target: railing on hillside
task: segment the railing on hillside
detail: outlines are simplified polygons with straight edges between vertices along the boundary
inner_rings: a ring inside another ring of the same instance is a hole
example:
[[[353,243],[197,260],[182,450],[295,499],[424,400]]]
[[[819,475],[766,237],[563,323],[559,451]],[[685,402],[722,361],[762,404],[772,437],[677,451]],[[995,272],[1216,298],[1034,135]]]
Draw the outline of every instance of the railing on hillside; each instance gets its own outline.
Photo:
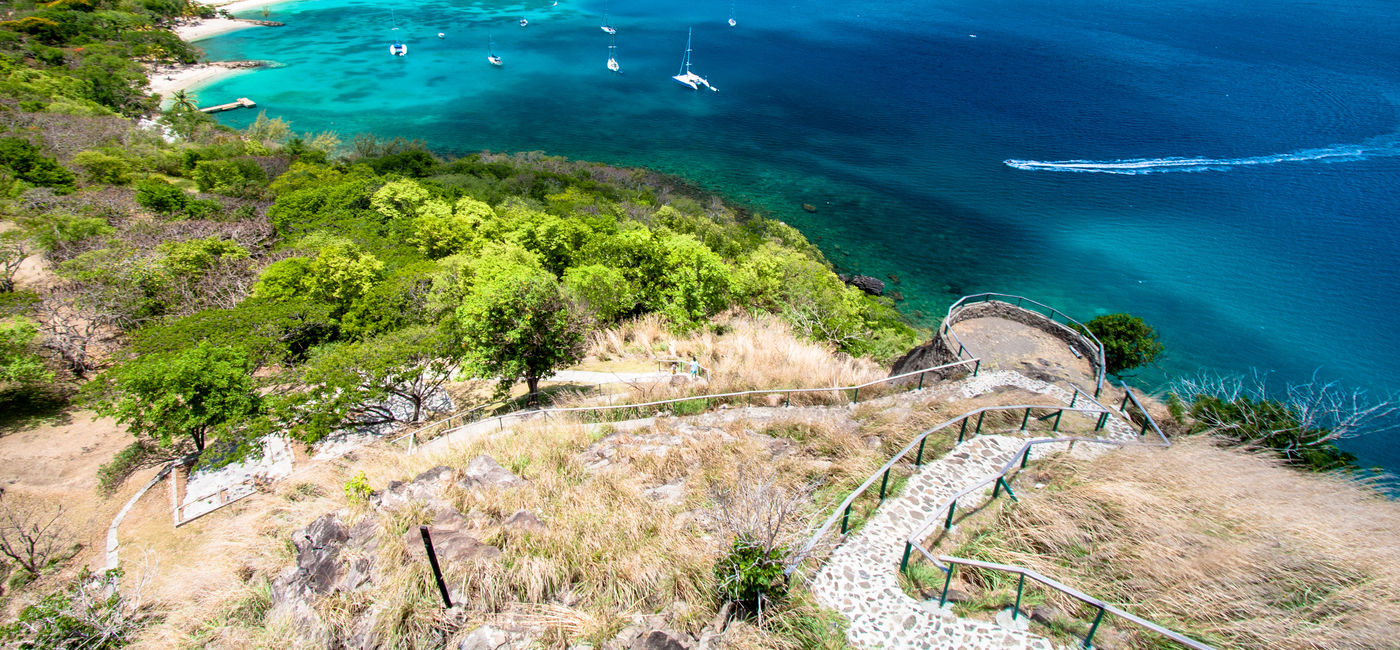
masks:
[[[1028,440],[999,471],[959,491],[932,510],[936,514],[907,537],[899,568],[900,572],[906,572],[912,553],[916,550],[946,574],[940,608],[945,604],[955,565],[961,564],[1015,573],[1023,576],[1018,583],[1016,601],[1012,611],[1013,620],[1019,615],[1019,607],[1026,577],[1098,608],[1098,613],[1084,639],[1083,646],[1088,649],[1106,611],[1112,613],[1188,647],[1209,650],[1208,646],[1098,600],[1024,567],[1005,565],[949,556],[936,556],[923,545],[923,540],[933,533],[940,522],[945,532],[951,529],[959,500],[990,486],[994,487],[989,501],[998,498],[1003,491],[1012,499],[1017,500],[1011,485],[1015,477],[1007,477],[1026,467],[1033,447],[1049,444],[1067,444],[1070,451],[1077,442],[1118,446],[1139,445],[1169,447],[1170,443],[1147,411],[1124,383],[1124,406],[1130,399],[1139,409],[1146,419],[1139,434],[1145,436],[1148,428],[1153,429],[1161,439],[1160,443],[1072,437]],[[1096,430],[1105,426],[1110,411],[1106,409],[1096,425]],[[1093,399],[1071,383],[1077,394]],[[1124,419],[1132,423],[1126,411],[1120,408]]]
[[[932,510],[936,514],[905,539],[905,547],[899,567],[900,572],[906,571],[913,551],[917,550],[947,575],[940,606],[944,606],[955,563],[1013,572],[1022,576],[1013,617],[1018,615],[1021,592],[1026,576],[1098,608],[1099,612],[1084,640],[1084,647],[1088,649],[1106,611],[1186,646],[1200,650],[1214,650],[1208,646],[1117,608],[1028,569],[948,556],[935,556],[921,543],[941,521],[944,531],[951,528],[959,500],[991,486],[991,499],[997,499],[1003,491],[1015,501],[1015,496],[1008,475],[1027,466],[1032,449],[1040,445],[1066,444],[1071,451],[1075,443],[1100,444],[1119,446],[1146,444],[1165,447],[1171,445],[1153,419],[1127,386],[1123,385],[1126,401],[1132,401],[1144,415],[1143,435],[1151,427],[1163,442],[1146,443],[1098,438],[1066,437],[1027,440],[999,471],[959,491]],[[920,467],[927,438],[934,433],[959,423],[959,444],[966,440],[969,421],[976,415],[973,436],[980,434],[986,413],[994,411],[1024,411],[1019,430],[1026,429],[1035,410],[1054,411],[1036,418],[1042,421],[1054,417],[1053,431],[1058,431],[1061,417],[1065,411],[1097,414],[1094,431],[1103,430],[1113,411],[1071,382],[1072,391],[1070,406],[1024,405],[984,407],[962,414],[921,433],[844,499],[798,553],[794,562],[784,569],[789,577],[810,557],[812,551],[831,530],[839,515],[842,534],[846,534],[851,507],[880,478],[879,501],[884,502],[890,471],[915,448],[915,468]],[[1092,404],[1090,408],[1076,407],[1080,397]],[[1120,410],[1125,420],[1133,424],[1126,411]]]
[[[395,443],[407,438],[410,449],[416,448],[422,436],[416,435],[426,430],[438,431],[435,437],[447,435],[468,426],[494,421],[498,424],[499,430],[504,430],[504,422],[510,418],[525,419],[572,413],[621,413],[626,416],[628,410],[634,410],[640,416],[642,409],[671,406],[692,402],[704,402],[707,408],[710,402],[724,400],[747,399],[757,396],[781,395],[785,397],[784,406],[790,406],[792,395],[803,394],[832,393],[839,394],[850,390],[852,403],[859,403],[861,390],[918,376],[919,380],[916,389],[922,389],[926,375],[958,367],[972,366],[971,373],[976,376],[980,368],[980,359],[969,359],[912,371],[852,386],[805,388],[767,389],[696,395],[638,403],[538,409],[519,411],[471,420],[440,431],[438,423],[398,436],[389,442]],[[456,415],[464,415],[480,411],[481,406]]]
[[[1027,578],[1058,591],[1098,609],[1097,614],[1081,645],[1085,648],[1092,648],[1092,640],[1106,613],[1111,613],[1120,618],[1129,621],[1182,645],[1197,650],[1214,650],[1213,647],[1180,634],[1042,575],[1037,572],[1021,567],[947,556],[939,556],[942,561],[949,563],[943,591],[939,605],[945,606],[954,568],[958,564],[989,570],[1000,571],[1022,576],[1018,582],[1016,602],[1012,610],[1013,620],[1018,616],[1023,589]]]
[[[1144,420],[1139,434],[1146,436],[1146,432],[1149,427],[1156,433],[1161,440],[1164,446],[1170,446],[1170,442],[1145,407],[1132,392],[1125,382],[1119,382],[1125,394],[1123,401],[1119,409],[1128,421],[1132,422],[1130,414],[1127,410],[1127,406],[1129,401],[1144,415]]]
[[[1109,411],[1101,407],[1088,408],[1057,405],[1022,405],[981,407],[955,417],[920,433],[844,499],[810,538],[795,556],[796,560],[785,568],[785,574],[792,575],[809,557],[812,551],[831,530],[839,517],[841,521],[840,534],[846,534],[848,527],[850,510],[855,501],[871,487],[878,477],[882,481],[878,499],[884,501],[889,475],[893,467],[916,449],[914,467],[921,467],[924,447],[929,436],[956,424],[960,425],[957,443],[961,444],[967,438],[969,422],[975,417],[976,421],[972,436],[980,435],[987,412],[1025,411],[1020,430],[1025,430],[1029,424],[1031,414],[1036,409],[1054,412],[1036,418],[1040,422],[1054,417],[1053,431],[1057,431],[1064,411],[1096,414],[1095,430],[1101,430],[1105,425]]]
[[[1034,300],[1020,296],[996,293],[984,293],[962,297],[950,306],[941,325],[941,331],[951,336],[958,345],[956,356],[961,359],[964,354],[971,356],[971,352],[951,328],[953,317],[958,310],[979,303],[996,301],[1011,305],[1023,310],[1043,316],[1055,323],[1061,323],[1056,317],[1064,319],[1064,325],[1092,344],[1090,347],[1096,351],[1096,358],[1090,360],[1096,371],[1096,387],[1094,393],[1096,397],[1100,395],[1104,384],[1106,371],[1105,362],[1106,357],[1103,345],[1095,335],[1083,324],[1054,308]],[[1027,305],[1043,308],[1045,312],[1027,307]]]

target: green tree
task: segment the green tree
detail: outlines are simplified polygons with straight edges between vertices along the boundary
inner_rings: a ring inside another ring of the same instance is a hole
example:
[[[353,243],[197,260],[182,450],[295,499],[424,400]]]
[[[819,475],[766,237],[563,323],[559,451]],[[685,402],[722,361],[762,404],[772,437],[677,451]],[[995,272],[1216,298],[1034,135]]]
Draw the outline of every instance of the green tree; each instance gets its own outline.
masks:
[[[470,368],[483,375],[500,378],[498,390],[503,395],[522,376],[532,396],[537,392],[540,379],[558,369],[576,362],[582,357],[587,320],[580,311],[565,295],[554,276],[538,266],[516,265],[493,266],[487,261],[488,273],[480,274],[456,312],[456,327]]]
[[[27,233],[20,230],[11,230],[0,233],[0,293],[6,293],[14,291],[14,276],[25,259],[29,257],[32,251],[32,241]]]
[[[258,414],[262,408],[262,399],[257,391],[251,374],[254,364],[245,348],[201,345],[175,353],[150,355],[133,360],[109,370],[84,389],[92,397],[99,415],[113,417],[139,439],[150,439],[162,447],[178,453],[190,445],[197,454],[204,450],[212,437],[221,435]]]
[[[183,212],[189,200],[188,195],[181,189],[166,181],[158,179],[137,182],[135,199],[137,204],[160,214],[172,215]]]
[[[171,95],[172,107],[193,111],[198,109],[197,100],[195,95],[181,88]]]
[[[1157,332],[1140,318],[1126,313],[1115,313],[1098,316],[1086,324],[1086,328],[1096,336],[1103,345],[1105,354],[1105,365],[1108,372],[1118,375],[1125,371],[1153,362],[1164,350],[1163,344],[1159,341]]]
[[[662,245],[665,251],[668,268],[665,278],[664,298],[666,302],[664,312],[680,325],[698,322],[722,310],[729,304],[732,288],[732,271],[719,256],[692,235],[672,235],[663,240]]]
[[[563,277],[563,284],[568,293],[576,300],[590,308],[599,320],[605,322],[613,322],[632,311],[638,303],[638,291],[630,284],[621,271],[599,264],[592,264],[568,269]]]
[[[12,170],[17,178],[35,185],[54,188],[58,193],[72,192],[76,187],[76,180],[73,173],[62,167],[54,158],[43,156],[40,150],[28,141],[21,138],[7,137],[0,139],[0,164]]]
[[[131,172],[131,165],[124,158],[99,151],[83,151],[74,156],[73,163],[82,168],[91,182],[118,185],[127,183]]]
[[[55,377],[37,351],[38,328],[34,323],[22,317],[0,319],[0,393],[16,388],[21,388],[51,381]]]
[[[340,429],[359,426],[374,426],[392,423],[415,423],[424,420],[432,397],[441,393],[441,385],[452,378],[461,365],[463,352],[460,346],[452,345],[438,328],[420,325],[408,327],[363,341],[333,344],[319,348],[299,371],[298,383],[308,388],[285,399],[274,409],[302,441],[315,442]]]

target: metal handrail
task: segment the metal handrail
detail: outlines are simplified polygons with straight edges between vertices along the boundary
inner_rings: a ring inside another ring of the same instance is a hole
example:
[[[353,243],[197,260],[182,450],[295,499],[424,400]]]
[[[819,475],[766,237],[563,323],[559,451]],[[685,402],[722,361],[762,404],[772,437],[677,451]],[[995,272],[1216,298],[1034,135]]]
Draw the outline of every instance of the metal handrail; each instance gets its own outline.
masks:
[[[814,393],[852,391],[852,403],[858,403],[860,389],[919,375],[921,388],[923,374],[955,367],[972,365],[974,377],[980,369],[980,359],[969,359],[912,371],[852,386],[752,390],[724,393],[695,395],[641,403],[552,408],[513,412],[465,423],[444,431],[439,435],[446,435],[465,427],[495,420],[502,425],[507,418],[528,418],[540,415],[547,416],[555,414],[646,408],[684,402],[758,395]],[[412,434],[405,434],[393,440],[400,440]],[[430,425],[411,433],[416,433],[435,425]]]
[[[1121,386],[1125,393],[1124,401],[1119,410],[1122,411],[1126,419],[1131,423],[1131,418],[1127,417],[1126,405],[1129,400],[1143,413],[1145,421],[1142,432],[1145,436],[1146,429],[1150,426],[1157,434],[1163,442],[1165,446],[1170,447],[1170,442],[1145,407],[1132,392],[1125,382],[1121,382]]]
[[[1066,585],[1032,570],[1015,566],[949,556],[938,556],[941,560],[950,564],[960,564],[985,569],[1017,574],[1022,576],[1018,590],[1017,604],[1013,612],[1013,618],[1019,610],[1020,594],[1026,577],[1097,608],[1099,612],[1083,642],[1083,647],[1092,648],[1092,639],[1102,620],[1104,613],[1108,612],[1150,630],[1182,645],[1197,650],[1215,650],[1212,646],[1200,642],[1168,629]],[[940,600],[940,608],[946,601],[948,588],[952,575],[952,566],[949,567],[943,595]]]
[[[1096,371],[1096,396],[1101,392],[1105,380],[1106,368],[1106,355],[1103,344],[1087,327],[1064,312],[1034,300],[1021,296],[989,292],[962,297],[950,306],[943,320],[941,328],[942,332],[951,335],[960,347],[957,356],[962,356],[962,351],[967,350],[971,354],[956,333],[951,330],[951,320],[955,311],[962,307],[981,302],[995,301],[1012,304],[1007,298],[1015,300],[1014,306],[1020,309],[1037,313],[1024,307],[1024,303],[1029,303],[1049,310],[1050,315],[1040,314],[1055,322],[1055,315],[1063,316],[1067,322],[1079,326],[1078,334],[1092,341],[1097,348]]]
[[[959,436],[959,444],[964,440],[968,420],[977,415],[977,423],[974,435],[979,435],[984,417],[987,412],[1000,411],[1027,411],[1027,418],[1023,421],[1022,430],[1026,426],[1030,409],[1051,409],[1057,411],[1054,427],[1058,430],[1060,416],[1064,411],[1104,414],[1107,409],[1095,408],[1069,407],[1062,405],[1022,405],[980,407],[955,417],[920,433],[865,481],[847,496],[795,556],[793,561],[785,570],[785,575],[790,575],[807,559],[807,555],[834,526],[838,516],[844,521],[848,518],[850,507],[874,482],[877,477],[883,477],[881,499],[883,499],[883,485],[887,482],[889,470],[917,446],[916,467],[921,465],[923,447],[928,436],[960,422],[962,426]],[[1103,417],[1099,418],[1096,430],[1103,428]]]

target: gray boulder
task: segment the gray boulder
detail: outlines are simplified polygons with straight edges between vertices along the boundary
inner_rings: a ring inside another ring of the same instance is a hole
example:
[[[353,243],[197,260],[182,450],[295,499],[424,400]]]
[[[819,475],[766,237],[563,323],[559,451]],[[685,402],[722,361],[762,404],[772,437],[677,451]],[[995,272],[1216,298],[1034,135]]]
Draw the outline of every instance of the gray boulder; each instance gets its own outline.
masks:
[[[498,548],[483,543],[476,538],[460,530],[429,527],[429,533],[438,561],[443,564],[481,559],[494,559],[502,553]],[[425,559],[426,555],[420,531],[417,527],[412,527],[403,536],[404,548],[412,559]]]
[[[630,650],[688,650],[690,646],[688,637],[663,630],[654,630],[637,638],[630,646]]]
[[[491,456],[481,455],[473,459],[467,466],[461,479],[456,482],[458,486],[468,489],[484,485],[505,486],[512,486],[523,485],[525,481],[500,465]]]
[[[849,283],[857,288],[870,295],[878,296],[883,294],[885,286],[884,282],[874,277],[863,275],[856,275],[851,278]]]

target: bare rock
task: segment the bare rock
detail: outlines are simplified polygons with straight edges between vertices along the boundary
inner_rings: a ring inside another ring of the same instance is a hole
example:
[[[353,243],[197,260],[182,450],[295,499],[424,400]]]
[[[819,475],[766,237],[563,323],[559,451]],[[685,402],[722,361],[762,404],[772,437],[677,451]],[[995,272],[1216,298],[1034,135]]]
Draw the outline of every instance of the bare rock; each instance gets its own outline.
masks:
[[[667,484],[644,490],[641,495],[651,500],[671,505],[678,505],[684,501],[684,481],[678,481],[673,483]]]
[[[501,525],[510,528],[527,531],[542,531],[546,529],[545,524],[534,514],[526,510],[519,510],[503,521]]]
[[[870,295],[878,296],[883,294],[885,286],[884,282],[874,277],[863,275],[854,275],[848,283],[857,288]]]
[[[440,563],[461,562],[479,559],[490,559],[498,557],[502,552],[497,548],[486,544],[466,533],[459,530],[430,527],[429,531],[436,555]],[[419,529],[415,527],[407,531],[403,537],[405,548],[411,558],[425,558],[426,554]]]
[[[335,582],[340,570],[338,558],[344,544],[349,539],[349,532],[335,513],[328,513],[313,521],[307,528],[297,532],[293,541],[298,553],[297,564],[299,580],[303,581],[311,593],[326,593]]]
[[[510,646],[508,634],[504,631],[484,624],[473,631],[458,644],[458,650],[501,650]]]
[[[1044,625],[1048,625],[1054,620],[1062,616],[1061,612],[1053,606],[1049,605],[1038,605],[1030,609],[1030,616],[1031,620]]]
[[[463,478],[457,481],[457,485],[468,489],[482,485],[511,486],[523,485],[525,481],[500,465],[491,456],[481,455],[473,459],[466,467]]]
[[[667,631],[657,629],[637,638],[630,646],[630,650],[687,650],[690,646],[688,637],[680,635]]]

